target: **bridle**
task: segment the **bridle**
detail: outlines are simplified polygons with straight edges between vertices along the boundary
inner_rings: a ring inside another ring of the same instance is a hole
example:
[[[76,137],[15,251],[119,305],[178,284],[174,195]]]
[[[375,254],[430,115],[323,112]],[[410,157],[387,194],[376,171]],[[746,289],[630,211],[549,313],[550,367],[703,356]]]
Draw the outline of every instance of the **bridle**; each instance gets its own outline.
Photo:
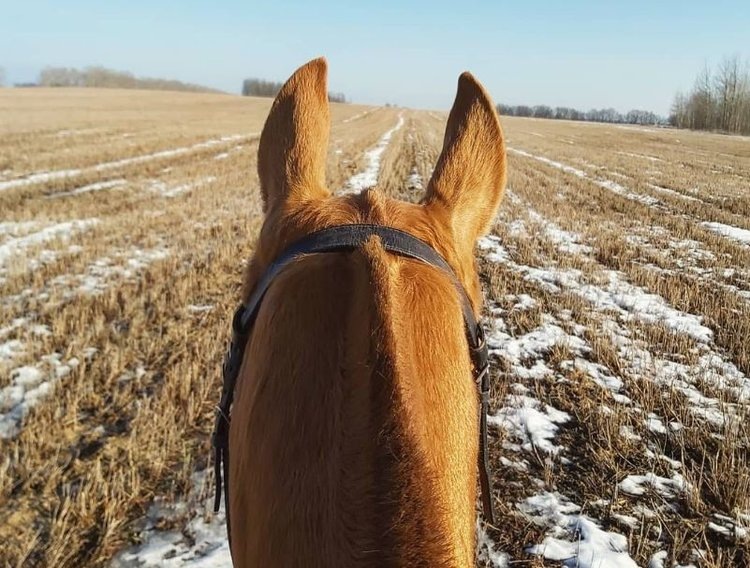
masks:
[[[214,512],[219,512],[223,483],[228,534],[230,534],[228,478],[229,474],[229,439],[230,413],[236,383],[243,360],[245,349],[262,301],[271,284],[283,269],[303,255],[354,250],[364,245],[373,236],[379,237],[383,247],[386,251],[423,262],[440,269],[451,279],[460,297],[467,340],[473,368],[473,376],[480,392],[480,429],[479,470],[484,518],[488,522],[494,525],[494,514],[491,480],[489,476],[487,420],[490,385],[488,351],[482,326],[476,321],[472,307],[466,292],[450,266],[441,255],[425,242],[401,230],[372,224],[351,224],[336,226],[315,232],[293,243],[280,254],[267,269],[254,289],[248,301],[236,310],[232,324],[232,340],[223,365],[223,384],[221,398],[217,409],[215,427],[212,439],[214,454],[214,469],[216,481]]]

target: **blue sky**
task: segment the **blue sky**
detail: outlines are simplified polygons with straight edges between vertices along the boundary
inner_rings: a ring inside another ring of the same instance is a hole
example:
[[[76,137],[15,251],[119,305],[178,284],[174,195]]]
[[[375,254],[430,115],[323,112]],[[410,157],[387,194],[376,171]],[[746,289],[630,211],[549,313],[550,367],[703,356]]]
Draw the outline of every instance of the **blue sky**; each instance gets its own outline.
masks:
[[[320,54],[328,57],[330,89],[343,92],[355,102],[379,104],[387,102],[422,108],[444,109],[450,107],[457,77],[463,69],[472,71],[490,91],[496,102],[575,106],[584,110],[592,107],[643,108],[666,114],[676,89],[688,89],[704,64],[715,64],[725,55],[738,54],[750,60],[750,0],[713,2],[637,0],[617,4],[591,1],[473,2],[469,0],[400,2],[286,1],[183,1],[0,0],[0,66],[5,68],[7,82],[34,80],[41,67],[101,65],[141,75],[179,79],[237,92],[244,76],[283,80],[299,65]]]

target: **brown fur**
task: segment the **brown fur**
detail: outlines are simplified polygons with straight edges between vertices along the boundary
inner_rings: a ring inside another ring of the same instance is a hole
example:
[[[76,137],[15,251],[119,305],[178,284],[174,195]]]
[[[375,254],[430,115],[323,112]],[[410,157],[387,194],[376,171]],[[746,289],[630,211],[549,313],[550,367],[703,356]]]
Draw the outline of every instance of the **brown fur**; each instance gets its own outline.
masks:
[[[478,407],[458,297],[449,279],[437,269],[386,253],[376,238],[358,251],[307,256],[286,269],[272,285],[260,309],[238,382],[230,436],[232,552],[236,566],[472,566],[474,559]],[[462,75],[441,154],[423,204],[415,205],[388,199],[376,191],[345,197],[330,196],[324,185],[326,146],[329,127],[325,60],[317,59],[300,68],[277,95],[262,135],[258,165],[267,215],[256,254],[247,271],[245,298],[270,262],[289,244],[314,230],[345,223],[376,223],[405,230],[433,246],[454,267],[478,311],[481,294],[472,251],[476,240],[488,228],[500,202],[505,181],[505,151],[498,119],[486,93],[468,72]]]

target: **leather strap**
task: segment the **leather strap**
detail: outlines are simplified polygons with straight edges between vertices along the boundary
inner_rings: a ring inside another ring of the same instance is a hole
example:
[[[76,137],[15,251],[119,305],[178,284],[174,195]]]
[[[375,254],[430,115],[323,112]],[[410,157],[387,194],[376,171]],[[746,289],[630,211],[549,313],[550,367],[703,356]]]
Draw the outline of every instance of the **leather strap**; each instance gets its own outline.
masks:
[[[215,427],[212,439],[214,450],[214,465],[216,484],[214,512],[219,510],[223,486],[224,490],[227,525],[231,550],[231,535],[228,486],[229,462],[229,435],[230,415],[235,386],[243,359],[247,342],[264,296],[275,279],[283,269],[303,255],[353,250],[362,246],[373,236],[379,237],[385,250],[405,257],[415,259],[440,269],[451,279],[460,297],[467,339],[473,367],[473,374],[480,393],[480,435],[479,470],[484,518],[491,524],[495,523],[491,479],[489,475],[487,420],[490,384],[488,352],[483,329],[476,319],[467,294],[447,261],[428,244],[401,230],[370,224],[353,224],[337,226],[312,233],[286,248],[264,273],[246,304],[240,306],[234,314],[232,325],[232,341],[224,360],[222,395],[217,409]]]
[[[247,332],[253,324],[262,299],[277,275],[289,264],[302,255],[329,252],[338,252],[355,249],[364,245],[371,236],[378,236],[387,251],[424,262],[442,270],[449,276],[459,292],[464,319],[471,345],[477,345],[477,325],[472,307],[467,295],[447,261],[428,244],[401,230],[372,224],[352,224],[337,226],[312,233],[289,246],[267,269],[245,305],[245,310],[239,323],[239,332]]]

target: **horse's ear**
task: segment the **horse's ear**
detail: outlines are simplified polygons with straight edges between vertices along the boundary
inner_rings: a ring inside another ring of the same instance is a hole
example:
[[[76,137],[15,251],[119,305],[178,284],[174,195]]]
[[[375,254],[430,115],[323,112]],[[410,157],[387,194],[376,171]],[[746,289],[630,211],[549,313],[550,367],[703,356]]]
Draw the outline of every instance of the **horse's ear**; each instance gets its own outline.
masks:
[[[504,138],[497,113],[490,98],[481,85],[470,73],[466,72],[459,77],[457,94],[447,123],[443,147],[423,201],[426,208],[438,218],[445,219],[451,230],[457,250],[461,254],[472,255],[476,240],[488,231],[495,216],[503,194],[506,178],[506,158]]]
[[[327,197],[329,193],[325,187],[325,164],[330,126],[327,86],[327,61],[323,58],[318,58],[297,69],[284,85],[276,97],[270,111],[261,135],[258,153],[258,167],[264,210],[268,211],[288,201],[313,199]]]

